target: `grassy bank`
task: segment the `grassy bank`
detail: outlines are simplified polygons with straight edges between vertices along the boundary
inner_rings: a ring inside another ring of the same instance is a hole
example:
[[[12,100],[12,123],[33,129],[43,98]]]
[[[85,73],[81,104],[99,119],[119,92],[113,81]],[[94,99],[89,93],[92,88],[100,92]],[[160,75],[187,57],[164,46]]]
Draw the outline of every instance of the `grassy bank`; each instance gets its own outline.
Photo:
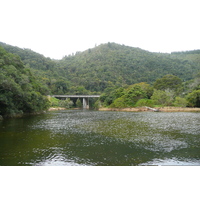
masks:
[[[49,111],[53,111],[62,110],[66,110],[66,108],[60,107],[51,107],[47,110]]]
[[[160,110],[158,111],[165,112],[200,112],[200,108],[194,108],[184,107],[186,108],[180,107],[161,107],[159,108],[155,108]],[[99,108],[100,111],[126,111],[135,112],[150,111],[150,110],[144,107],[138,107],[134,108]]]

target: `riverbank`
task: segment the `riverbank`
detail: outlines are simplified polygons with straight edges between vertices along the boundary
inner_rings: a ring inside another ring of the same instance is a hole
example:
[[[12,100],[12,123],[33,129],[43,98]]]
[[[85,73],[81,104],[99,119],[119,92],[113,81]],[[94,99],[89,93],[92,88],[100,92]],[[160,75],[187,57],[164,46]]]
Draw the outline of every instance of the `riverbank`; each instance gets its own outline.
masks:
[[[66,108],[60,107],[51,107],[47,110],[49,111],[53,111],[62,110],[66,110]]]
[[[46,113],[46,111],[37,111],[39,112],[27,113],[18,113],[10,115],[2,116],[0,114],[0,121],[3,121],[4,119],[19,118],[26,117],[27,116],[38,115]]]
[[[40,111],[41,112],[27,113],[20,113],[14,114],[11,116],[4,116],[4,117],[0,115],[0,121],[5,120],[3,119],[14,118],[21,118],[27,116],[33,115],[37,115],[46,113],[46,111]],[[66,110],[66,108],[60,107],[50,107],[47,111],[53,111],[62,110]]]
[[[191,108],[185,107],[187,108],[179,107],[162,107],[158,108],[155,108],[158,110],[162,112],[200,112],[200,108]],[[145,107],[139,107],[135,108],[99,108],[99,111],[119,111],[134,112],[142,112],[147,111],[145,112],[149,111],[152,112],[152,111]]]

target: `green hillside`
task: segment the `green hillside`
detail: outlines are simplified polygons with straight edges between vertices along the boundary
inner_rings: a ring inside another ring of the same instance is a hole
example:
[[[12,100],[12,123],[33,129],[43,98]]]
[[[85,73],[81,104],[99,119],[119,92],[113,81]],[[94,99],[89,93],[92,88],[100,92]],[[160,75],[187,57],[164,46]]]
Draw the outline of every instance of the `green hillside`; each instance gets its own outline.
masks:
[[[49,93],[63,94],[101,93],[107,88],[113,85],[117,87],[122,87],[126,85],[131,85],[135,83],[144,82],[151,84],[165,75],[170,74],[177,76],[184,81],[192,80],[199,71],[200,67],[200,55],[197,50],[194,54],[190,52],[166,54],[162,53],[153,53],[141,49],[113,43],[102,44],[98,46],[83,52],[78,52],[74,55],[65,56],[62,60],[53,60],[45,57],[28,49],[23,49],[2,43],[0,43],[7,51],[19,55],[27,68],[31,69],[32,73],[37,76],[41,83],[49,88]]]
[[[194,74],[196,74],[199,68],[196,63],[186,60],[174,58],[169,54],[157,53],[153,53],[137,48],[130,47],[113,43],[107,43],[86,51],[78,53],[74,56],[68,56],[61,60],[59,64],[62,70],[62,74],[66,77],[71,81],[79,85],[84,85],[87,90],[94,91],[102,91],[108,86],[108,82],[112,82],[116,86],[130,85],[135,83],[142,82],[153,83],[156,79],[161,77],[167,74],[171,74],[179,77],[184,80],[192,79]]]
[[[200,50],[191,50],[193,51],[178,52],[172,52],[171,57],[174,58],[182,60],[189,61],[193,63],[199,67],[200,67]]]
[[[7,116],[11,116],[17,114],[29,113],[36,112],[47,109],[49,104],[45,96],[49,94],[101,94],[100,102],[93,102],[92,106],[98,109],[99,103],[104,106],[117,107],[128,107],[149,105],[150,106],[200,106],[200,50],[181,52],[174,52],[170,54],[158,53],[149,52],[141,49],[113,43],[102,44],[91,49],[71,55],[66,56],[60,60],[53,60],[35,52],[29,49],[23,49],[2,43],[0,43],[0,115]]]
[[[1,46],[7,51],[13,54],[15,54],[19,55],[24,64],[25,65],[33,69],[44,70],[48,70],[55,67],[56,63],[52,60],[49,58],[47,58],[40,54],[35,52],[30,49],[24,49],[14,46],[13,46],[0,42],[0,46]]]
[[[4,49],[0,45],[0,115],[5,116],[12,116],[21,115],[25,113],[30,113],[42,111],[48,108],[49,104],[47,99],[45,96],[48,89],[39,82],[32,74],[30,70],[25,67],[21,60],[19,56],[9,53]]]

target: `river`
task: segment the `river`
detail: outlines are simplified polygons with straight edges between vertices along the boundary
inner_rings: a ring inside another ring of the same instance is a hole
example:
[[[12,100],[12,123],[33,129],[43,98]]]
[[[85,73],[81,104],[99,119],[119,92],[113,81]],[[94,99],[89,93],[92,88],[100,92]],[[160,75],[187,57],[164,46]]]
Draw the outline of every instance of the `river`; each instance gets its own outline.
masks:
[[[170,113],[158,112],[128,112],[98,111],[65,110],[50,112],[44,114],[15,119],[9,119],[0,121],[0,165],[3,166],[100,166],[131,166],[164,165],[200,165],[200,113],[184,112],[174,112]]]

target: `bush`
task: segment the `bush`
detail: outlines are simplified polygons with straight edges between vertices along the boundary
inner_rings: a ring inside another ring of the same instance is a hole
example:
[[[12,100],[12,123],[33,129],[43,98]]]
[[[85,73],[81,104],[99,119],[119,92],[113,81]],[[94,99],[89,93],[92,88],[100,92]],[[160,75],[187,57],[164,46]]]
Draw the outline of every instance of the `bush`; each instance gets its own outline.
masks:
[[[100,100],[97,100],[94,104],[94,109],[97,110],[98,110],[101,105],[101,104]]]
[[[123,108],[127,107],[126,100],[124,96],[121,97],[116,99],[110,106],[110,107],[115,108]]]
[[[186,107],[188,103],[186,99],[185,98],[177,97],[176,97],[174,102],[173,105],[177,107]]]
[[[151,95],[151,99],[155,102],[156,105],[169,105],[171,104],[170,97],[167,93],[167,92],[159,90],[154,90],[154,92],[152,96]]]
[[[194,91],[188,94],[186,98],[188,102],[188,105],[192,107],[200,107],[200,90],[194,90]]]
[[[60,100],[59,103],[60,108],[61,107],[68,108],[72,108],[73,104],[73,100],[72,102],[68,97],[66,100]]]
[[[79,108],[82,108],[83,107],[82,104],[81,100],[78,98],[76,102],[76,106]]]
[[[49,101],[50,99],[50,106],[53,107],[58,107],[59,105],[60,100],[56,98],[52,97],[50,97]]]
[[[146,106],[153,107],[154,105],[154,101],[150,99],[141,99],[138,101],[137,102],[135,105],[137,107]]]

